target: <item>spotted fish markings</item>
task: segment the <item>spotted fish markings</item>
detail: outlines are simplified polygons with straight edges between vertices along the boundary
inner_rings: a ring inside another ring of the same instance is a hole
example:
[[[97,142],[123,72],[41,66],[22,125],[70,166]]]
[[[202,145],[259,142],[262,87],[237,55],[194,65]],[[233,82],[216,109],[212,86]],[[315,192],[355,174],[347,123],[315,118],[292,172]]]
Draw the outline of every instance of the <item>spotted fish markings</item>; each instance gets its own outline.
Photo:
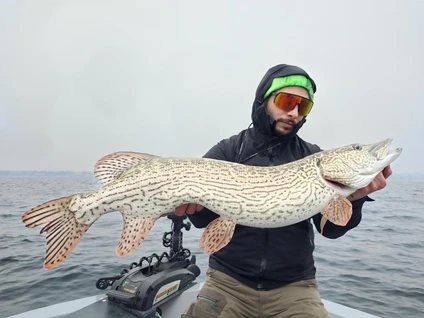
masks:
[[[176,207],[189,203],[197,203],[217,213],[220,217],[211,222],[205,229],[199,244],[209,254],[225,247],[231,240],[236,224],[254,227],[271,228],[286,226],[305,220],[320,212],[322,213],[321,232],[327,220],[339,225],[346,225],[352,213],[351,203],[345,198],[356,190],[369,184],[381,170],[400,156],[401,150],[388,151],[391,139],[369,145],[351,145],[317,153],[297,161],[278,166],[260,167],[202,158],[183,159],[173,158],[164,158],[133,152],[123,152],[106,155],[95,164],[95,175],[104,185],[96,191],[78,194],[44,203],[26,212],[21,218],[28,228],[47,224],[40,233],[47,233],[47,246],[44,267],[49,270],[62,262],[72,251],[88,229],[100,216],[113,211],[121,211],[124,225],[116,253],[121,256],[126,256],[142,243],[158,218],[172,212]]]

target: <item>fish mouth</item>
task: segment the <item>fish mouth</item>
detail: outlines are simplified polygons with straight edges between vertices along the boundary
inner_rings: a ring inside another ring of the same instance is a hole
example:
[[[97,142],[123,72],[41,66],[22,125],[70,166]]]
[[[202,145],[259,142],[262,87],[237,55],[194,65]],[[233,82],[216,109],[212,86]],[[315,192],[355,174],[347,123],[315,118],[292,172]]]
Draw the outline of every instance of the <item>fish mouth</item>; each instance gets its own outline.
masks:
[[[390,165],[402,152],[402,148],[389,149],[393,139],[387,138],[386,140],[370,145],[369,154],[375,158],[378,163],[378,169],[382,169],[386,166]],[[374,171],[366,170],[358,174],[365,176],[376,173]]]
[[[376,156],[375,157],[377,161],[381,160],[386,157],[386,156],[389,152],[389,147],[393,140],[390,138],[385,139],[387,140],[382,141],[371,146],[369,151],[370,155]]]

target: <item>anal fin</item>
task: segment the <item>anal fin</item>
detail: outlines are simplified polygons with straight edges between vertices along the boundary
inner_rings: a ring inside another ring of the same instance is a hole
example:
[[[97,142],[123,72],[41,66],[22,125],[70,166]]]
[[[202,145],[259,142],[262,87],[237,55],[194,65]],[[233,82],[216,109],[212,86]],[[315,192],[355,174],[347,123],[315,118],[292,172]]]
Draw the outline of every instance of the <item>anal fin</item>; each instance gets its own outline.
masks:
[[[219,217],[208,224],[203,233],[200,242],[200,247],[204,249],[206,253],[213,253],[218,251],[224,247],[229,243],[232,238],[236,224],[234,221],[226,219]]]
[[[322,216],[320,224],[321,232],[322,233],[327,220],[337,225],[341,226],[345,226],[349,221],[352,215],[352,205],[350,201],[343,196],[339,195],[331,200],[327,205],[322,212]]]
[[[121,212],[123,216],[123,230],[120,241],[116,249],[116,254],[120,256],[125,256],[133,251],[141,244],[148,234],[153,226],[157,218],[145,217],[140,217],[127,215],[125,212]]]

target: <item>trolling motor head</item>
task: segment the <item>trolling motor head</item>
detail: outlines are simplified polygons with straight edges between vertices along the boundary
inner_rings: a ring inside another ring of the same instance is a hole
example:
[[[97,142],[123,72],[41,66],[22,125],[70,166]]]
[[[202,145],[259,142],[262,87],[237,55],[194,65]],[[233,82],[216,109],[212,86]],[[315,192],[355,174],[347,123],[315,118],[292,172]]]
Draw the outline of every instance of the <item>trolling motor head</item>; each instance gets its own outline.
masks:
[[[189,259],[191,252],[182,246],[183,236],[182,229],[189,231],[191,227],[191,222],[184,222],[187,216],[176,216],[175,213],[169,213],[168,218],[172,221],[171,232],[165,232],[163,236],[163,245],[170,248],[169,254],[164,251],[160,257],[155,253],[148,257],[142,257],[138,263],[133,262],[128,269],[122,270],[120,275],[112,277],[100,278],[95,286],[100,289],[106,289],[109,285],[112,288],[106,293],[111,307],[117,305],[123,309],[129,311],[141,317],[150,318],[154,318],[156,312],[160,312],[160,306],[165,302],[169,300],[196,284],[194,281],[200,274],[200,269],[196,264],[196,259],[194,255]],[[144,263],[148,263],[143,268]]]

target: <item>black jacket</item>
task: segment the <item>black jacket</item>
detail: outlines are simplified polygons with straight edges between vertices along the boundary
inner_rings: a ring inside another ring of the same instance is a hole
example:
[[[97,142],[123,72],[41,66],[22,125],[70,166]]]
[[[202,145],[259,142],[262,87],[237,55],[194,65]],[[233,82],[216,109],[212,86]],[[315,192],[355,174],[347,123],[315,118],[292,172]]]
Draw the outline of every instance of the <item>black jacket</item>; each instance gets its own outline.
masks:
[[[314,233],[310,219],[286,227],[270,229],[264,229],[237,225],[232,239],[227,246],[210,256],[209,265],[213,268],[221,271],[233,277],[252,288],[270,290],[300,280],[314,278],[316,272],[313,259],[314,241]],[[204,157],[258,166],[281,165],[304,157],[321,150],[318,146],[305,142],[297,135],[297,131],[305,121],[301,122],[291,134],[282,138],[275,136],[272,131],[274,123],[272,119],[265,111],[265,105],[262,97],[270,86],[273,78],[285,76],[291,74],[300,74],[310,77],[302,70],[294,66],[284,65],[279,65],[269,70],[262,80],[257,90],[252,112],[253,128],[249,128],[232,137],[223,140],[213,147]],[[349,230],[358,225],[361,219],[361,208],[366,198],[353,202],[353,214],[348,224],[343,227],[327,222],[323,235],[330,238],[336,238],[342,236]],[[196,228],[204,228],[219,215],[205,208],[201,211],[188,217]],[[317,214],[312,218],[316,228],[320,231],[321,214],[317,210]]]

